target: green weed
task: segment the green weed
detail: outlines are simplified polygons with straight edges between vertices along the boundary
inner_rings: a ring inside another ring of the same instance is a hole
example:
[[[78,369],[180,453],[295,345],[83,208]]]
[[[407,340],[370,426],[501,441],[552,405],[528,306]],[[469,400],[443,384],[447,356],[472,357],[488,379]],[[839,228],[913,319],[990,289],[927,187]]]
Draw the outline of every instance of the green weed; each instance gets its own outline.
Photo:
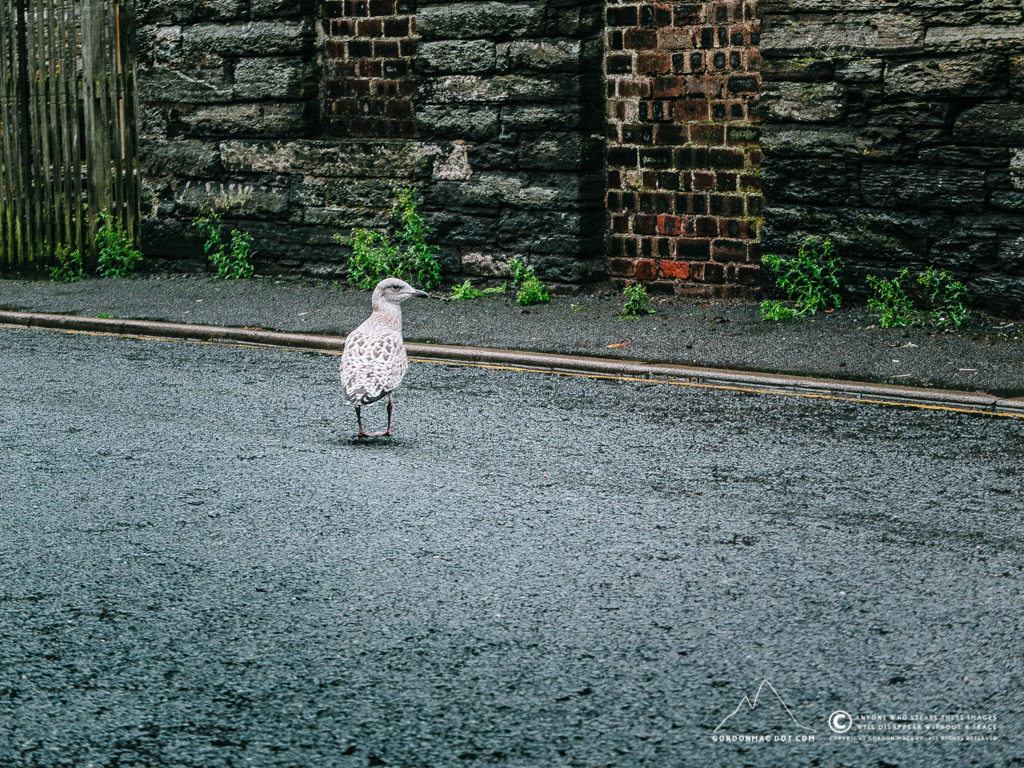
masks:
[[[927,315],[934,325],[959,327],[968,314],[968,310],[964,302],[969,300],[969,291],[961,282],[953,280],[945,270],[937,270],[931,266],[919,276],[917,282],[926,290]]]
[[[126,231],[108,214],[100,213],[97,218],[99,225],[96,236],[96,243],[99,254],[97,272],[102,277],[123,277],[136,272],[143,259],[142,253],[133,247],[132,240]]]
[[[463,284],[454,286],[451,300],[462,300],[479,298],[485,295],[502,294],[506,292],[507,283],[503,283],[499,286],[481,290],[474,287],[468,278]]]
[[[871,275],[866,276],[867,283],[874,289],[875,295],[868,300],[869,309],[880,312],[878,325],[883,328],[889,328],[912,324],[917,316],[913,301],[907,292],[907,288],[904,284],[909,276],[909,269],[905,268],[898,276],[892,279],[877,278]]]
[[[761,303],[760,309],[762,319],[770,321],[780,321],[794,318],[800,314],[796,309],[785,306],[780,300],[766,300]]]
[[[454,286],[451,300],[463,300],[479,298],[484,295],[483,291],[472,286],[471,282],[468,278],[463,284]]]
[[[514,283],[520,285],[515,298],[519,306],[526,306],[550,301],[550,296],[544,283],[536,277],[533,265],[527,265],[517,258],[512,258],[509,263]]]
[[[970,299],[968,291],[963,284],[952,279],[945,271],[930,267],[918,276],[916,282],[923,290],[919,290],[915,298],[910,286],[905,285],[909,279],[909,269],[905,269],[896,277],[891,280],[867,276],[867,281],[876,294],[868,301],[869,308],[880,313],[878,324],[882,329],[929,321],[934,325],[959,327],[969,312],[964,302]]]
[[[52,267],[50,271],[52,280],[62,282],[77,282],[82,280],[86,275],[82,257],[78,250],[72,251],[69,245],[59,245],[55,253],[56,265]]]
[[[624,293],[627,299],[625,304],[622,309],[620,319],[636,319],[645,314],[654,314],[655,310],[650,305],[650,301],[645,286],[638,283],[624,288]]]
[[[374,288],[379,281],[387,277],[398,277],[417,282],[427,289],[440,285],[441,273],[435,246],[428,245],[425,238],[434,230],[426,226],[419,212],[415,188],[401,188],[396,191],[396,197],[390,215],[399,222],[393,239],[387,235],[363,228],[355,228],[350,238],[336,233],[335,238],[340,244],[352,246],[352,253],[348,265],[348,279],[366,290]]]
[[[215,269],[214,279],[236,279],[252,277],[255,268],[251,260],[255,252],[252,247],[253,238],[251,234],[237,229],[232,230],[230,248],[224,243],[222,235],[223,222],[221,215],[214,212],[206,212],[193,219],[193,225],[207,236],[203,251],[208,254]]]
[[[819,309],[838,308],[841,303],[839,278],[843,269],[843,261],[838,255],[832,241],[810,237],[806,240],[795,258],[789,259],[774,255],[765,255],[761,261],[774,273],[776,285],[786,293],[788,299],[796,303],[796,309],[791,310],[778,301],[762,302],[761,313],[765,320],[780,320],[816,313]]]

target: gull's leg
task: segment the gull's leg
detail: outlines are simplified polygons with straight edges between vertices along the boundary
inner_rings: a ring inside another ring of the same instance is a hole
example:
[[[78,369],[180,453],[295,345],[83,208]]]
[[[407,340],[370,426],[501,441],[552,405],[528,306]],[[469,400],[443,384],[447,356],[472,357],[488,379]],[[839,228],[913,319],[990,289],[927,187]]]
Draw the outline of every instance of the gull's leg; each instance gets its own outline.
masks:
[[[391,436],[392,432],[391,423],[392,421],[393,403],[391,394],[389,394],[389,398],[387,406],[388,422],[386,431],[384,432],[384,436]]]
[[[355,406],[355,409],[357,417],[358,430],[357,437],[369,437],[371,436],[364,432],[363,427],[361,423],[361,410],[360,406]]]

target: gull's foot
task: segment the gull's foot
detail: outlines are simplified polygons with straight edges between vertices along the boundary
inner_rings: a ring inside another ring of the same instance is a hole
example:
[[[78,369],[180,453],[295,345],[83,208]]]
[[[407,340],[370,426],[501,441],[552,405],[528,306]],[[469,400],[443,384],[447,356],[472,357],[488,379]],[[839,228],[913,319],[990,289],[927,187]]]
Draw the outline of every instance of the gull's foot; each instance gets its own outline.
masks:
[[[372,433],[367,433],[361,430],[356,435],[357,438],[370,438],[384,436],[391,436],[391,431]]]

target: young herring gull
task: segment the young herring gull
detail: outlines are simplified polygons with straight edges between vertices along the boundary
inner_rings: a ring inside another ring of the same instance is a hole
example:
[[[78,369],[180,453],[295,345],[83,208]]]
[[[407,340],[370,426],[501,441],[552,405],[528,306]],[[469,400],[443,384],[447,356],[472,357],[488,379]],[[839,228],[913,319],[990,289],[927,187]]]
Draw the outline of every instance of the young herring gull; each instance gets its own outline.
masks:
[[[408,368],[408,362],[402,336],[401,303],[410,297],[427,297],[428,293],[415,289],[401,279],[390,278],[380,281],[372,294],[372,315],[347,336],[340,366],[340,377],[344,387],[347,404],[355,407],[358,426],[357,437],[391,436],[392,405],[391,392],[399,386]],[[387,400],[388,427],[384,433],[364,433],[361,421],[361,407],[382,399],[386,394]]]

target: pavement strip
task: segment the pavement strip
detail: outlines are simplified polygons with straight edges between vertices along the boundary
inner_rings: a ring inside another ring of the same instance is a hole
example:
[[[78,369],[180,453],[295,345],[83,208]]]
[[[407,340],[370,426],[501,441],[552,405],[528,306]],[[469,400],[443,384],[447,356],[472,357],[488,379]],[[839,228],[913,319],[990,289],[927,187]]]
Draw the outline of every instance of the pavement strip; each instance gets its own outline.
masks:
[[[656,382],[671,385],[846,401],[877,405],[904,406],[1024,419],[1024,398],[1002,399],[994,395],[893,385],[645,362],[460,346],[408,343],[406,347],[412,361],[461,365],[492,369],[527,371],[627,381]],[[220,327],[163,322],[0,311],[0,327],[209,343],[239,346],[256,346],[342,354],[345,337],[268,331],[261,329]]]

